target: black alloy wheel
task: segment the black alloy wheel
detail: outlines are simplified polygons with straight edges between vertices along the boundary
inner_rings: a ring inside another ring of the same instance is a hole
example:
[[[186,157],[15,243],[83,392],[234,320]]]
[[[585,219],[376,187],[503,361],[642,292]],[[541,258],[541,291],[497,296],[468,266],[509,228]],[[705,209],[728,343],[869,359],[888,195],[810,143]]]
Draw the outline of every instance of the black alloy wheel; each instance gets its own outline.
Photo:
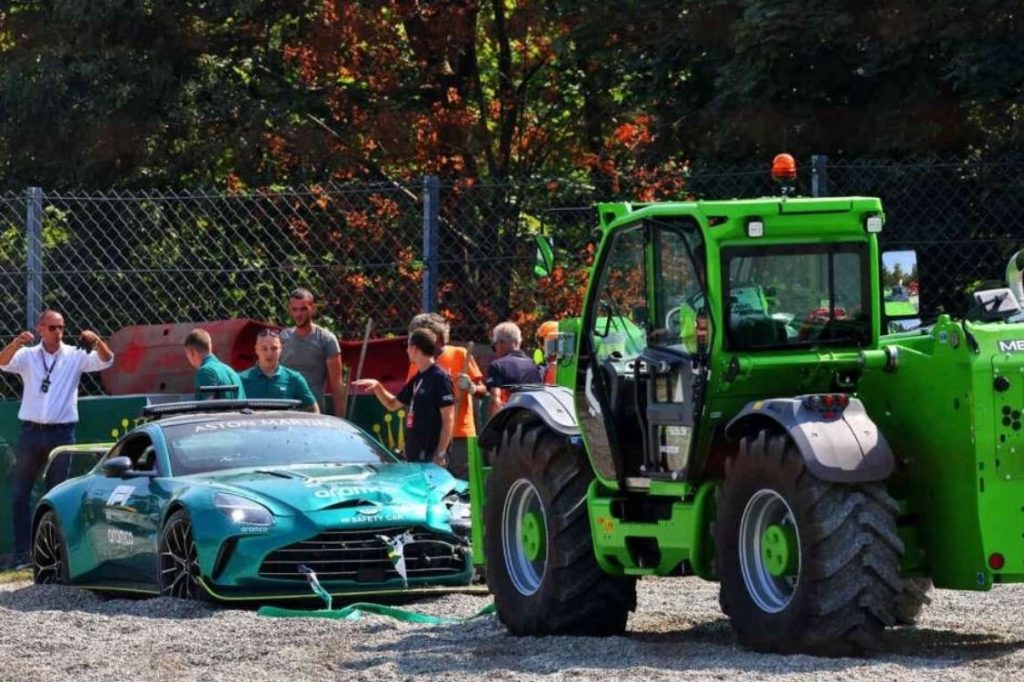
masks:
[[[35,584],[58,584],[65,585],[70,584],[67,545],[62,528],[55,512],[49,509],[41,518],[36,528],[32,550],[33,572],[33,579]]]
[[[159,544],[159,583],[161,595],[190,600],[202,599],[205,592],[199,582],[198,555],[192,533],[191,523],[186,511],[180,508],[170,516],[161,533]]]

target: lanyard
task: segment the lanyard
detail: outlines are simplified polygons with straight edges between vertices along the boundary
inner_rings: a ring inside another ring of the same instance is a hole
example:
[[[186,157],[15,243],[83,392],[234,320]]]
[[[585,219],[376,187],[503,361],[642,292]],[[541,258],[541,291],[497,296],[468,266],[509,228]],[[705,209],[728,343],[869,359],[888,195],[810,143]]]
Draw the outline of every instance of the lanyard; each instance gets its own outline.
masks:
[[[420,380],[413,385],[412,397],[410,401],[409,409],[408,413],[410,417],[413,415],[415,407],[415,399],[420,387],[423,383],[423,379],[421,376]]]
[[[52,364],[48,366],[46,362],[46,354],[44,349],[40,346],[40,355],[43,368],[46,374],[41,383],[40,388],[40,393],[48,393],[51,384],[50,377],[52,372],[55,368],[60,356],[55,354]]]
[[[408,430],[414,428],[415,420],[414,416],[416,396],[423,381],[422,376],[420,380],[413,385],[412,397],[408,406],[408,409],[405,420],[405,425]]]
[[[48,366],[46,360],[46,354],[43,348],[40,346],[40,355],[43,368],[46,373],[44,380],[47,384],[50,382],[50,377],[52,372],[56,366],[59,358],[59,351],[54,356],[52,364]]]

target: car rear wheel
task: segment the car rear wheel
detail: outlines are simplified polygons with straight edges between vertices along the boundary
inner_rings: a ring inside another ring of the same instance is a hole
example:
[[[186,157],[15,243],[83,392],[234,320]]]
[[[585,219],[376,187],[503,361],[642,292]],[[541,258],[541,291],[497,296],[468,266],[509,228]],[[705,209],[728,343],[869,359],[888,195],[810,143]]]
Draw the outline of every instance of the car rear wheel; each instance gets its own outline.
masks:
[[[32,552],[33,568],[33,579],[36,584],[70,584],[67,546],[63,531],[55,512],[51,510],[45,513],[36,528]]]
[[[206,592],[199,583],[199,573],[198,556],[192,533],[191,523],[186,511],[180,508],[170,516],[161,533],[159,544],[159,583],[161,595],[190,600],[202,599]]]

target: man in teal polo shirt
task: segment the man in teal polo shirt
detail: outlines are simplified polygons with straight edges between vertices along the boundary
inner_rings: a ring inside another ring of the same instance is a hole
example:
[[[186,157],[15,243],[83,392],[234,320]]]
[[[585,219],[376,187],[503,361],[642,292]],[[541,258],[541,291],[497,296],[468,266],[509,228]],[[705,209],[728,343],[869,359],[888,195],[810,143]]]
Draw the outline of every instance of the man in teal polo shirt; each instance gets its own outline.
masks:
[[[240,374],[246,394],[249,398],[274,398],[299,400],[304,410],[319,413],[319,408],[316,398],[302,374],[281,365],[280,360],[282,345],[279,331],[265,328],[258,333],[255,349],[258,360],[256,365]]]
[[[217,358],[212,352],[212,339],[207,331],[200,329],[194,329],[185,337],[184,348],[188,363],[197,370],[195,376],[195,396],[197,400],[216,398],[237,399],[246,399],[246,393],[238,373]],[[210,386],[235,387],[214,392],[201,392],[200,388]]]

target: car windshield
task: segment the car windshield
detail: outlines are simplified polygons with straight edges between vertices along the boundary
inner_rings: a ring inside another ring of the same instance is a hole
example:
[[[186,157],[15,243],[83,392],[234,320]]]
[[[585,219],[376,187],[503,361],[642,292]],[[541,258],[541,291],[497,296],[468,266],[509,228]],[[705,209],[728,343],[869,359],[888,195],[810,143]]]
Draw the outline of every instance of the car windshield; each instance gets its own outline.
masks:
[[[317,463],[342,464],[391,462],[395,459],[376,441],[348,422],[326,415],[316,416],[258,414],[254,415],[219,415],[215,418],[164,426],[164,431],[173,475],[186,475],[242,467],[260,467]]]
[[[861,347],[871,342],[870,312],[866,270],[866,246],[862,244],[833,244],[731,249],[723,250],[727,313],[727,342],[731,350],[775,349],[819,345],[847,345]]]

